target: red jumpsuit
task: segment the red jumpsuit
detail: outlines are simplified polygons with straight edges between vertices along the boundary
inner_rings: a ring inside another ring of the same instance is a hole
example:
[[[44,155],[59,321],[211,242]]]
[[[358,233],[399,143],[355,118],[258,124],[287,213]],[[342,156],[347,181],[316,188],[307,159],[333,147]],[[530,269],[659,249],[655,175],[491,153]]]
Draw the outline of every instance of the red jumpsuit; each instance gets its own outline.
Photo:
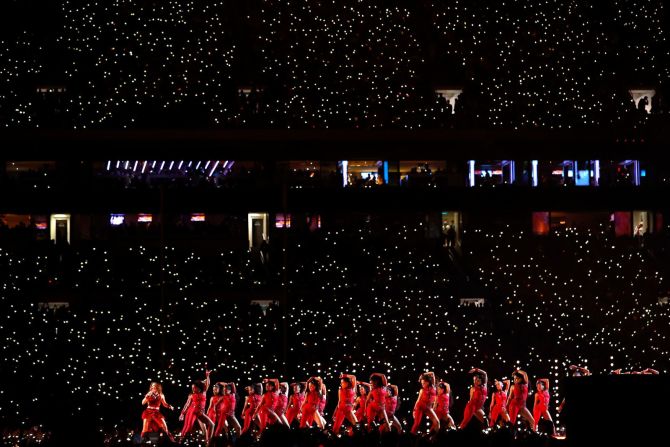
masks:
[[[514,424],[516,423],[516,419],[520,410],[525,407],[526,407],[526,403],[528,394],[528,384],[514,384],[512,388],[512,398],[509,404],[508,412],[509,410],[510,421]]]
[[[300,428],[311,427],[317,416],[316,414],[318,410],[319,405],[321,401],[321,397],[317,391],[310,391],[306,396],[301,409],[302,415],[300,423]]]
[[[427,415],[429,410],[432,409],[436,399],[436,388],[431,385],[427,388],[422,389],[421,397],[415,406],[413,413],[414,417],[414,423],[412,429],[412,433],[416,433],[421,422],[423,417]]]
[[[267,391],[263,395],[258,412],[259,417],[260,421],[260,430],[263,431],[268,423],[269,414],[268,410],[274,411],[277,405],[278,397],[278,392],[274,391]]]
[[[261,402],[262,397],[258,394],[254,394],[248,397],[248,407],[243,411],[244,423],[242,431],[245,432],[248,430],[251,425],[252,419],[255,412]]]
[[[223,396],[222,414],[226,417],[234,416],[236,405],[236,398],[235,394],[228,394]]]
[[[544,412],[548,411],[550,398],[550,394],[547,390],[543,390],[545,391],[537,392],[536,396],[537,402],[534,407],[533,415],[536,426],[539,422],[541,417]]]
[[[358,421],[362,421],[366,414],[366,402],[367,394],[366,397],[359,396],[357,399],[358,407],[355,413],[355,415]]]
[[[296,394],[295,393],[291,395],[289,400],[290,404],[286,412],[286,417],[290,425],[292,423],[293,419],[297,418],[297,417],[301,410],[302,405],[304,401],[305,397],[304,393],[300,393]]]
[[[147,432],[153,432],[162,431],[163,429],[159,424],[158,420],[164,420],[164,416],[160,413],[161,398],[160,394],[155,393],[151,393],[147,399],[147,408],[143,411],[142,415],[142,419],[144,420],[148,419],[149,421],[147,428]],[[141,434],[144,435],[144,432]]]
[[[199,415],[204,414],[205,410],[206,402],[206,395],[203,391],[203,393],[192,393],[189,407],[187,409],[184,420],[184,423],[181,434],[184,436],[192,430],[194,423],[197,419]]]
[[[221,411],[223,407],[224,401],[224,396],[214,395],[211,400],[209,409],[207,414],[214,424],[215,429],[214,434],[215,436],[221,433],[219,430],[220,426],[222,431],[225,424],[225,415],[224,417]]]
[[[228,416],[234,416],[234,412],[236,401],[235,394],[228,394],[221,397],[219,404],[218,419],[215,423],[215,427],[214,436],[222,434],[225,429],[226,424]]]
[[[393,417],[398,405],[398,400],[397,396],[395,396],[387,395],[386,400],[386,410],[388,418],[390,419]]]
[[[437,399],[436,403],[435,412],[437,416],[440,420],[446,419],[449,414],[450,395],[447,393],[437,394]]]
[[[288,396],[285,394],[281,393],[277,396],[277,400],[276,405],[274,410],[277,415],[280,416],[285,414],[287,410],[288,402]]]
[[[507,399],[507,393],[504,391],[495,391],[492,396],[493,404],[491,409],[490,422],[490,426],[493,427],[502,413]]]
[[[370,424],[376,420],[383,420],[383,412],[385,409],[385,405],[387,393],[385,386],[379,388],[375,388],[370,391],[369,398],[366,405],[366,412],[368,424]]]
[[[475,413],[482,408],[486,400],[487,396],[487,389],[485,385],[481,386],[477,386],[473,385],[472,388],[474,391],[471,398],[467,404],[464,413],[464,418],[460,425],[461,429],[465,428]]]
[[[338,404],[334,414],[334,419],[333,432],[337,433],[345,419],[347,413],[353,410],[354,405],[356,396],[355,395],[355,391],[351,388],[340,388],[338,394]]]

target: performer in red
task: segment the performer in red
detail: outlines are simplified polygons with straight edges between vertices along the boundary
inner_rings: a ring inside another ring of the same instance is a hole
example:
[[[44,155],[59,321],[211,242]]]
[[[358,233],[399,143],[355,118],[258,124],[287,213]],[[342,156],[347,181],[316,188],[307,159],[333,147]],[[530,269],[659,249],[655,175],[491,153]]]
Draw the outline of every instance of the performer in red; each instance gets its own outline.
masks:
[[[215,432],[215,436],[221,434],[223,430],[229,431],[230,428],[234,429],[236,434],[240,435],[241,427],[235,415],[235,411],[237,400],[236,387],[234,383],[223,383],[223,395],[221,412],[223,424],[217,425]]]
[[[160,411],[160,406],[173,410],[173,407],[167,403],[162,392],[162,385],[157,382],[152,382],[148,392],[142,401],[142,405],[147,405],[147,407],[142,414],[143,426],[141,436],[142,438],[148,432],[159,431],[163,431],[173,443],[174,439],[169,431],[164,417]]]
[[[434,411],[440,422],[440,426],[450,429],[455,427],[455,424],[449,412],[450,402],[450,385],[446,382],[442,381],[437,384],[437,396]]]
[[[370,432],[373,428],[373,423],[383,421],[389,428],[390,425],[387,414],[385,410],[386,398],[387,394],[386,389],[388,383],[385,375],[378,373],[373,373],[370,377],[371,390],[366,401],[366,412],[368,429]]]
[[[474,416],[482,423],[484,427],[487,426],[485,419],[485,414],[483,410],[483,406],[487,398],[488,391],[487,390],[487,373],[481,369],[473,368],[468,373],[473,375],[473,384],[470,389],[470,398],[465,408],[463,421],[462,421],[459,428],[463,429],[467,426],[473,416]]]
[[[536,390],[533,411],[533,416],[535,423],[534,431],[538,431],[539,425],[541,419],[548,421],[552,427],[552,435],[554,434],[553,421],[549,412],[550,395],[548,390],[549,388],[549,380],[545,378],[541,378],[536,380]]]
[[[334,415],[333,433],[337,435],[339,432],[344,420],[348,420],[351,425],[355,426],[358,422],[354,413],[354,406],[356,398],[356,394],[355,390],[357,384],[355,375],[344,374],[340,374],[340,388],[338,392],[338,403]]]
[[[420,381],[422,388],[419,393],[419,395],[414,407],[413,413],[414,421],[411,431],[411,433],[416,434],[424,416],[428,416],[432,422],[431,431],[436,433],[440,428],[440,423],[438,418],[433,409],[436,400],[435,377],[434,372],[426,372],[420,375]]]
[[[266,379],[262,382],[265,384],[265,392],[263,395],[260,405],[258,406],[252,419],[258,417],[260,432],[262,434],[268,424],[273,424],[279,421],[279,419],[274,410],[276,408],[278,400],[278,395],[279,383],[278,379]]]
[[[355,414],[357,421],[361,422],[365,419],[366,415],[366,403],[368,394],[370,389],[370,383],[360,382],[359,380],[357,388],[358,396],[355,402]]]
[[[516,425],[516,419],[519,414],[529,423],[531,428],[535,428],[535,423],[532,416],[526,406],[526,404],[528,393],[528,375],[523,371],[519,369],[514,371],[512,375],[513,377],[514,383],[508,396],[508,411],[511,423]]]
[[[246,390],[248,394],[246,398],[242,414],[243,420],[244,420],[241,434],[245,433],[251,428],[251,424],[254,418],[257,409],[261,402],[262,384],[257,383],[252,386],[247,386]]]
[[[290,385],[293,391],[293,392],[289,400],[289,404],[288,408],[286,412],[286,420],[290,426],[294,421],[299,419],[300,411],[305,398],[304,390],[306,386],[302,383],[294,383]]]
[[[302,406],[301,409],[302,416],[300,422],[300,428],[310,428],[315,421],[320,428],[323,428],[322,421],[318,413],[318,408],[321,401],[322,379],[319,377],[311,377],[307,382],[307,389],[308,391]]]
[[[281,382],[280,384],[278,397],[277,402],[275,409],[275,413],[276,413],[280,423],[282,423],[287,426],[290,426],[286,418],[286,414],[288,407],[288,396],[289,384],[285,382]]]
[[[510,384],[509,380],[500,381],[496,379],[494,382],[494,390],[491,401],[490,408],[490,428],[497,424],[499,419],[500,419],[503,424],[509,423],[509,416],[506,409],[507,395],[509,390]]]
[[[399,421],[395,414],[399,407],[398,400],[398,388],[396,385],[388,384],[387,388],[386,407],[386,411],[388,419],[391,425],[386,427],[389,431],[394,427],[401,435],[403,432],[402,426]]]
[[[217,436],[222,433],[226,426],[226,420],[222,412],[224,394],[223,396],[224,383],[218,382],[213,385],[213,395],[210,399],[209,407],[206,415],[213,421],[214,425],[213,437]]]
[[[214,424],[210,418],[205,414],[206,397],[206,393],[209,387],[210,381],[209,382],[210,371],[206,369],[206,376],[205,381],[197,380],[192,383],[192,391],[182,411],[179,420],[184,420],[184,425],[181,434],[182,438],[188,434],[193,428],[195,422],[198,422],[202,431],[205,436],[206,443],[208,444],[214,429]]]

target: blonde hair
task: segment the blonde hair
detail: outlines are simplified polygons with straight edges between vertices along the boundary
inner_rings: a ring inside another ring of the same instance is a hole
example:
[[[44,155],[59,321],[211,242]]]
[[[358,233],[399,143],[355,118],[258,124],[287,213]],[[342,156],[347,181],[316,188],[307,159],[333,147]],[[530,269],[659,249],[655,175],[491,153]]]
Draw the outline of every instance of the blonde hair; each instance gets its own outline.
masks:
[[[155,385],[159,394],[162,394],[162,387],[161,383],[157,382],[151,382],[150,387],[150,389],[151,391],[151,387]]]

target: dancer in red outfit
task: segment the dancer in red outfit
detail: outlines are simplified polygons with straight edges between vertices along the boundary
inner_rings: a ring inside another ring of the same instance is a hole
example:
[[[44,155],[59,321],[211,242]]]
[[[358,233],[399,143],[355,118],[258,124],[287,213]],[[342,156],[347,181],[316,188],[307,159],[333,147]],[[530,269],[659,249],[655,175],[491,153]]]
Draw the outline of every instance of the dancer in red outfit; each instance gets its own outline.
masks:
[[[486,400],[488,392],[487,389],[487,373],[480,369],[474,368],[469,371],[469,374],[473,374],[473,384],[470,389],[470,398],[464,410],[464,417],[459,427],[463,429],[467,426],[473,416],[475,416],[486,428],[485,415],[483,410],[483,406]]]
[[[289,404],[288,408],[286,412],[286,420],[290,426],[294,420],[298,420],[303,402],[304,402],[305,396],[304,392],[305,386],[303,383],[294,383],[290,385],[293,391],[293,392],[289,400]]]
[[[174,439],[172,435],[169,431],[164,417],[160,411],[160,407],[162,406],[171,410],[174,408],[167,403],[162,392],[162,385],[157,382],[152,382],[148,393],[147,393],[142,401],[142,405],[147,405],[147,407],[142,414],[143,426],[141,436],[142,438],[147,432],[159,430],[164,432],[173,443]]]
[[[441,427],[445,427],[448,429],[454,428],[455,424],[449,412],[450,402],[450,385],[447,383],[442,381],[438,383],[437,390],[437,396],[434,411],[440,422]]]
[[[224,394],[223,395],[224,383],[218,382],[213,385],[213,395],[210,399],[209,409],[208,407],[207,416],[214,422],[214,430],[212,436],[213,437],[217,436],[223,432],[226,426],[226,420],[223,416]]]
[[[509,390],[510,384],[509,380],[500,381],[496,379],[494,382],[494,393],[493,391],[490,407],[490,427],[493,427],[497,423],[499,419],[505,424],[509,423],[510,420],[506,408],[507,395]]]
[[[513,377],[514,383],[508,396],[508,411],[511,423],[516,425],[516,419],[519,414],[529,423],[531,428],[534,428],[535,423],[533,418],[526,406],[526,404],[528,393],[528,376],[523,370],[515,370],[512,375]]]
[[[355,402],[355,414],[357,421],[361,422],[365,419],[366,415],[366,404],[367,398],[370,388],[370,384],[363,382],[359,381],[357,388],[358,396]]]
[[[235,433],[240,434],[241,428],[239,423],[235,415],[235,411],[237,400],[236,387],[234,383],[223,383],[223,394],[221,413],[223,423],[221,427],[217,426],[215,431],[215,435],[221,434],[223,429],[229,433],[231,428],[235,430]]]
[[[209,381],[210,371],[206,369],[206,377],[204,381],[197,380],[192,383],[192,391],[181,413],[179,420],[183,420],[184,424],[181,435],[183,437],[190,433],[196,421],[199,423],[201,429],[205,436],[205,442],[208,444],[214,429],[214,424],[210,418],[205,414],[206,396],[207,389],[209,388]]]
[[[322,381],[320,377],[312,377],[307,382],[307,394],[301,408],[302,416],[300,422],[300,428],[310,428],[315,421],[320,428],[323,428],[322,421],[318,413],[318,408],[321,401],[321,397]]]
[[[536,380],[536,390],[533,411],[533,415],[535,423],[535,431],[538,431],[540,420],[547,420],[552,426],[552,431],[550,434],[554,435],[553,422],[549,412],[550,395],[548,391],[549,387],[549,380],[545,378],[541,378]]]
[[[432,423],[431,432],[438,432],[440,428],[440,423],[438,418],[433,409],[436,400],[435,377],[434,372],[428,372],[421,374],[419,382],[420,381],[422,388],[420,392],[413,411],[414,422],[410,433],[416,434],[424,416],[428,416]]]
[[[263,395],[260,405],[258,406],[252,419],[258,417],[260,432],[262,434],[268,424],[273,424],[279,421],[279,419],[274,410],[276,408],[278,400],[278,395],[279,381],[276,379],[266,379],[262,382],[265,384],[265,392]]]
[[[251,427],[252,422],[257,409],[261,402],[262,384],[257,383],[252,386],[247,386],[246,390],[248,394],[244,406],[242,414],[243,420],[243,427],[240,434],[246,433]]]
[[[286,417],[286,413],[288,408],[288,396],[289,384],[285,382],[281,382],[280,384],[278,397],[277,404],[275,408],[275,412],[279,418],[280,422],[289,427],[289,424]]]
[[[390,431],[394,427],[399,433],[403,433],[402,425],[395,415],[395,414],[399,407],[398,400],[398,388],[396,385],[388,384],[387,388],[386,407],[386,411],[388,419],[391,425],[384,428]]]
[[[354,406],[356,398],[355,389],[357,384],[355,375],[341,374],[340,377],[340,388],[338,392],[338,403],[334,413],[333,433],[337,435],[345,419],[353,426],[358,422],[354,413]]]
[[[368,429],[370,431],[374,428],[373,423],[383,421],[388,426],[390,426],[387,414],[385,410],[386,398],[387,394],[386,390],[387,382],[385,375],[378,373],[373,373],[370,377],[371,390],[366,401],[366,413]]]
[[[346,419],[354,427],[358,422],[354,413],[354,406],[356,398],[355,389],[357,384],[355,375],[341,374],[340,377],[340,388],[338,392],[338,403],[333,416],[334,423],[332,431],[335,435],[339,434],[342,424]]]

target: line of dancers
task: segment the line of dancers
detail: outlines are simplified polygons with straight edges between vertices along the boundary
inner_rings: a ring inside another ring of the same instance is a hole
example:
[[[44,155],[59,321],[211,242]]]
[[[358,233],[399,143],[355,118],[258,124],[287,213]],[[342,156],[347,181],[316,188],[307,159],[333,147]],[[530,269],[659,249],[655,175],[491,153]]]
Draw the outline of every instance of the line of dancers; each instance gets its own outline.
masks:
[[[199,426],[207,442],[220,435],[243,435],[256,426],[259,437],[269,425],[279,424],[288,427],[296,424],[301,428],[318,427],[325,430],[327,423],[324,415],[328,391],[321,377],[310,377],[306,382],[286,383],[273,378],[245,387],[246,395],[241,416],[242,425],[236,417],[237,392],[235,383],[217,382],[213,385],[213,393],[206,411],[206,394],[210,385],[210,370],[205,370],[205,380],[194,380],[191,385],[191,392],[178,419],[183,422],[182,439]],[[417,434],[422,423],[427,418],[430,422],[429,435],[444,429],[465,429],[475,418],[480,427],[513,426],[519,417],[531,430],[538,431],[543,420],[545,433],[554,434],[553,421],[549,412],[550,400],[550,381],[545,378],[538,378],[535,383],[536,389],[532,415],[527,406],[529,379],[525,371],[518,369],[512,372],[512,381],[506,379],[494,380],[488,416],[483,407],[488,397],[488,374],[483,369],[475,368],[469,371],[473,381],[461,423],[457,427],[450,413],[451,389],[449,383],[438,379],[433,372],[424,372],[419,376],[420,389],[413,411],[412,434]],[[365,430],[396,431],[402,434],[403,428],[396,415],[399,405],[399,391],[397,386],[388,382],[385,374],[373,373],[367,382],[359,381],[353,374],[341,374],[337,405],[333,417],[332,432],[339,436],[346,424],[349,434],[359,423]],[[161,431],[174,440],[160,411],[161,407],[173,409],[166,401],[159,383],[153,382],[142,402],[147,407],[142,414],[143,424],[142,437],[148,432]],[[571,366],[574,375],[589,375],[587,368]]]
[[[537,431],[541,420],[546,421],[550,427],[549,434],[556,434],[549,410],[550,399],[548,378],[537,378],[533,415],[526,406],[529,380],[526,372],[517,368],[512,374],[513,383],[506,379],[494,381],[493,391],[489,408],[488,421],[484,408],[488,395],[488,374],[483,369],[475,368],[469,371],[474,381],[470,388],[470,397],[464,410],[463,419],[457,428],[465,429],[474,417],[479,421],[482,427],[502,426],[515,424],[519,416],[526,421],[531,429]],[[420,377],[421,389],[413,412],[414,422],[411,431],[417,433],[423,418],[428,417],[432,423],[429,431],[438,432],[442,426],[450,429],[455,428],[455,424],[449,412],[451,390],[449,384],[443,381],[438,381],[433,372],[425,372]]]

